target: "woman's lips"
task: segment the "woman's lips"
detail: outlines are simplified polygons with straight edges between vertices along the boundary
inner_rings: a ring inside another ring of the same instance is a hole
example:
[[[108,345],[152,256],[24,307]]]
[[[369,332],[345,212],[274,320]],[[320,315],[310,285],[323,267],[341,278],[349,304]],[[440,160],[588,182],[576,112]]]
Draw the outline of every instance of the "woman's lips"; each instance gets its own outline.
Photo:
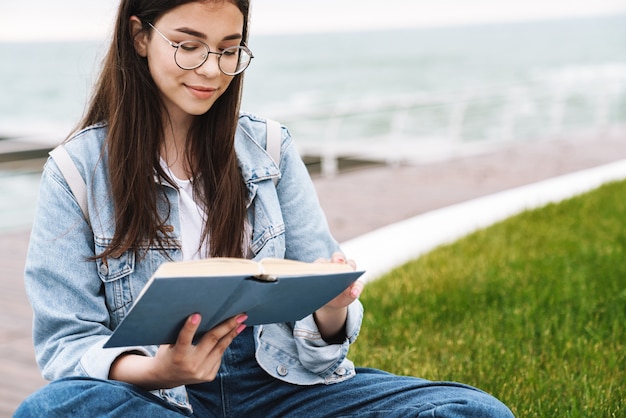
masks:
[[[192,86],[186,85],[187,89],[189,90],[191,94],[198,98],[203,100],[211,98],[214,94],[216,90],[216,89],[211,87],[197,86]]]

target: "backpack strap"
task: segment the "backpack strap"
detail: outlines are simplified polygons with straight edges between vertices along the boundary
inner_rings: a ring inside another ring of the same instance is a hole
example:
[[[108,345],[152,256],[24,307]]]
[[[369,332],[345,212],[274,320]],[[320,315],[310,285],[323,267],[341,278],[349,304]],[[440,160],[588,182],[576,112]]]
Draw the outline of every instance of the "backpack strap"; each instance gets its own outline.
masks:
[[[50,155],[58,166],[79,205],[87,223],[89,223],[88,208],[86,184],[75,165],[65,147],[61,144],[55,148],[50,153]]]
[[[50,155],[57,165],[65,178],[84,215],[85,220],[89,223],[89,219],[86,184],[75,165],[69,154],[63,144],[60,144],[50,152]],[[267,119],[266,124],[267,128],[266,149],[268,153],[278,167],[280,167],[281,147],[282,138],[281,125],[277,122],[273,120]],[[273,178],[274,186],[277,186],[278,178]]]

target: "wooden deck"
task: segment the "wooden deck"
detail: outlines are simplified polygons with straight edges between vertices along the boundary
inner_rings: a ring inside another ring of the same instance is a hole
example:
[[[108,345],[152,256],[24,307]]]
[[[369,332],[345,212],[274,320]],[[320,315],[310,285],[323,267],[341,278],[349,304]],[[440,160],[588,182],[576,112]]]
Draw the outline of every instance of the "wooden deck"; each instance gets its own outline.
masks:
[[[46,384],[40,373],[35,361],[31,332],[32,328],[32,312],[25,291],[23,281],[23,272],[29,234],[28,230],[0,233],[0,388],[0,417],[10,417],[23,399],[36,390]]]

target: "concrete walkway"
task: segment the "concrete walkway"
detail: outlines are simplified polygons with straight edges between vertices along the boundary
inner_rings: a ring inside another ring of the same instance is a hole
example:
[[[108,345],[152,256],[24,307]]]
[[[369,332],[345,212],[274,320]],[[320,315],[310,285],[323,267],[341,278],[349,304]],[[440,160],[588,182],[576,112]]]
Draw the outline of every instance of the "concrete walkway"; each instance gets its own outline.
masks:
[[[356,169],[331,179],[318,177],[314,180],[321,202],[338,241],[354,243],[356,238],[389,225],[434,210],[554,177],[626,159],[626,135],[622,132],[613,132],[602,137],[515,144],[485,154],[436,163],[402,167],[375,167]],[[22,275],[29,231],[19,230],[0,234],[0,417],[9,417],[22,400],[30,393],[45,384],[35,364],[31,336],[32,314],[23,288]]]

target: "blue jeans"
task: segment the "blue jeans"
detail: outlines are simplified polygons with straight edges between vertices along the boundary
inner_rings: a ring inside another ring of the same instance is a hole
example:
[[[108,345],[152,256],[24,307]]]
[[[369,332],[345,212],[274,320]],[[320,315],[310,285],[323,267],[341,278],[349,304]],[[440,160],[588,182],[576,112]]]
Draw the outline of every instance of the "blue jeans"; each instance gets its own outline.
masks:
[[[254,357],[254,343],[251,330],[246,330],[236,338],[225,353],[219,375],[213,382],[187,386],[194,417],[407,417],[513,417],[508,408],[495,398],[475,388],[453,382],[434,382],[416,378],[398,376],[374,369],[359,368],[355,377],[341,383],[330,385],[299,386],[282,382],[271,377],[258,366]],[[146,391],[126,383],[85,378],[66,378],[51,383],[26,399],[16,412],[13,418],[30,417],[174,417],[189,416],[188,412],[180,410]]]

